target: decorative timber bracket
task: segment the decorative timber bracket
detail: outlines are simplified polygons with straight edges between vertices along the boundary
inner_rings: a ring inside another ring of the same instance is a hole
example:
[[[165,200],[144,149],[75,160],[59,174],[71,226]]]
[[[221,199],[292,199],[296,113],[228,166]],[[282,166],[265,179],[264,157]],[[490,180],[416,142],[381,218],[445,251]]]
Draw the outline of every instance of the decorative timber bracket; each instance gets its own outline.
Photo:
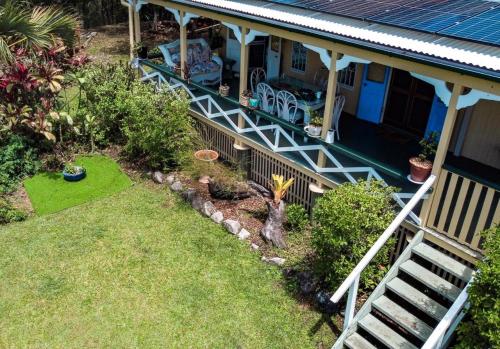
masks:
[[[249,31],[246,35],[245,40],[245,44],[247,45],[254,41],[257,35],[258,36],[269,36],[269,34],[267,33],[262,32],[254,30],[249,30]],[[222,24],[232,30],[237,40],[241,43],[242,39],[242,37],[241,28],[238,26],[230,23],[224,22],[222,22]]]
[[[465,94],[459,96],[457,103],[457,109],[462,109],[474,105],[481,99],[500,101],[500,96],[473,89]],[[452,94],[448,87],[446,82],[441,80],[411,72],[410,74],[414,77],[421,80],[426,82],[434,86],[436,94],[446,106],[449,106]]]
[[[348,67],[350,63],[359,63],[368,64],[372,62],[370,61],[352,56],[346,55],[342,55],[342,57],[337,60],[336,70],[339,71],[344,69]],[[331,56],[328,50],[323,48],[319,48],[319,47],[307,44],[303,44],[303,46],[313,51],[318,53],[322,62],[328,69],[331,65]]]

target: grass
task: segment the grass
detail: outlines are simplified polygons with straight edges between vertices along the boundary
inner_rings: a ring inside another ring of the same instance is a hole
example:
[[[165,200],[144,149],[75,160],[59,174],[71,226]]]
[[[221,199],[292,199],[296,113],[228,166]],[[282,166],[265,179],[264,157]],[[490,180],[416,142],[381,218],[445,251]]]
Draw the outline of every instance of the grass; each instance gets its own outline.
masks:
[[[103,197],[120,191],[130,186],[132,182],[120,169],[118,164],[110,158],[104,156],[97,155],[93,156],[81,156],[76,159],[75,164],[80,165],[85,167],[87,171],[87,177],[78,182],[71,182],[65,181],[61,173],[56,173],[48,172],[39,174],[25,181],[24,184],[35,211],[39,215],[43,215],[60,211],[69,207],[75,206],[97,198]]]
[[[330,329],[321,322],[318,314],[300,305],[283,289],[280,269],[260,262],[258,254],[250,251],[249,247],[191,209],[166,190],[156,189],[145,184],[138,184],[117,194],[51,215],[38,217],[0,228],[0,279],[0,347],[86,348],[90,347],[197,348],[316,348],[319,341],[330,346],[334,340]]]

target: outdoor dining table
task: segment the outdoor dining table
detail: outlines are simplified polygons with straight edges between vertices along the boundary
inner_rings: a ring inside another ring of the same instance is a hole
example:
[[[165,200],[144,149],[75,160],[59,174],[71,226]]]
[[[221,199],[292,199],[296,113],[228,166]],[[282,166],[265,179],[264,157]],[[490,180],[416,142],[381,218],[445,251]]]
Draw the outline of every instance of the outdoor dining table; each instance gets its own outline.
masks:
[[[310,83],[308,83],[296,78],[285,76],[287,77],[274,78],[267,81],[266,83],[277,92],[281,90],[289,91],[297,97],[297,105],[298,109],[302,110],[304,114],[304,124],[308,124],[310,120],[310,110],[316,111],[324,107],[325,103],[325,92],[323,88]],[[321,92],[321,99],[316,97],[316,92]]]

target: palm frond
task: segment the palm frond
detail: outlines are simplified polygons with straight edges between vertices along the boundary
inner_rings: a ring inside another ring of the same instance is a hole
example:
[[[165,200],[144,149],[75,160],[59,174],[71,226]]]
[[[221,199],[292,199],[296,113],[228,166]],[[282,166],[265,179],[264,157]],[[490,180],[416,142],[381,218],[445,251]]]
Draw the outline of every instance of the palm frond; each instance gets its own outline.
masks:
[[[52,6],[42,7],[35,7],[32,12],[31,17],[31,21],[38,29],[40,33],[42,33],[54,41],[56,37],[62,39],[67,46],[72,46],[75,38],[75,31],[78,25],[78,17],[72,13],[66,12],[63,8],[53,5]]]

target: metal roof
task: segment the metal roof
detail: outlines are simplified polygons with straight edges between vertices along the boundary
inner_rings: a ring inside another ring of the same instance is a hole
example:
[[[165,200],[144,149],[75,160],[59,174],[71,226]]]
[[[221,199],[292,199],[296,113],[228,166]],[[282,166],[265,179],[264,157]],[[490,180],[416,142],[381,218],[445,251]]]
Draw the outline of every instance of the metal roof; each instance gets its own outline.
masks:
[[[272,24],[302,31],[332,38],[336,40],[386,52],[436,65],[446,66],[455,70],[464,71],[498,81],[500,80],[500,48],[468,41],[450,38],[444,36],[364,21],[326,13],[309,10],[261,0],[172,0],[176,2],[232,14],[253,19],[258,19]]]

